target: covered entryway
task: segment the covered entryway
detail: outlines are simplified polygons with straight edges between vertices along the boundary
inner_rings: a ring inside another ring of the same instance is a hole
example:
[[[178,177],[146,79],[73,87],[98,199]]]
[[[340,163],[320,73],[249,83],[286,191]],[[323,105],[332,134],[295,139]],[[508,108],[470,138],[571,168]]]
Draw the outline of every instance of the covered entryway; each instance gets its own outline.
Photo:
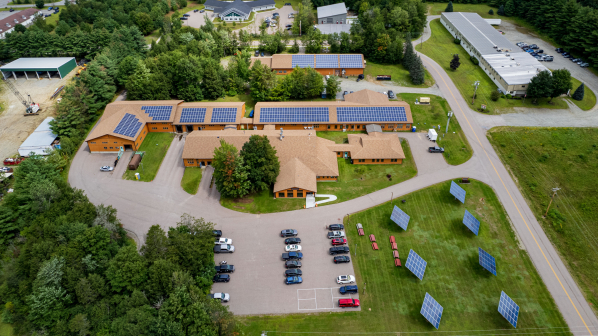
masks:
[[[175,128],[176,128],[176,132],[178,133],[182,133],[183,131],[183,127],[180,125],[176,125]]]
[[[193,125],[186,125],[186,128],[187,132],[192,132],[193,130]]]

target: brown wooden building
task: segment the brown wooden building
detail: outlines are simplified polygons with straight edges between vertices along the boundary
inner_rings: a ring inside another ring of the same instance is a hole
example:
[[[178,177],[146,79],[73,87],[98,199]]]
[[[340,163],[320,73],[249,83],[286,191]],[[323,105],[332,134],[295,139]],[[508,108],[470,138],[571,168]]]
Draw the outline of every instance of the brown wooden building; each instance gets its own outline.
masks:
[[[309,67],[316,70],[322,75],[351,76],[356,76],[364,73],[365,61],[362,54],[299,54],[295,55],[287,54],[275,54],[269,57],[251,57],[251,65],[258,60],[269,67],[278,75],[286,75],[291,73],[296,67],[305,68]]]

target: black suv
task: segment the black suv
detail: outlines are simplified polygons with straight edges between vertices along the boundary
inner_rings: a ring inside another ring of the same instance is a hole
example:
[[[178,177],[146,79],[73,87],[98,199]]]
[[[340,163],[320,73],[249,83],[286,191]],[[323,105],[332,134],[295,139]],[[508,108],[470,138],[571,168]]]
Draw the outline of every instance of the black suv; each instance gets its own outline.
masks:
[[[436,146],[434,147],[429,147],[428,151],[431,153],[442,153],[444,152],[444,148]]]
[[[333,255],[338,254],[345,254],[350,252],[348,246],[334,246],[329,249],[329,254]]]
[[[388,98],[391,99],[395,99],[396,97],[393,91],[391,90],[389,90],[387,94],[388,94]]]
[[[229,282],[230,280],[230,275],[226,274],[218,274],[214,276],[213,281],[214,282]]]
[[[340,295],[341,294],[357,294],[358,292],[358,286],[354,285],[350,285],[348,286],[343,286],[339,288]]]
[[[235,271],[234,265],[230,265],[226,264],[226,265],[215,266],[216,273],[231,273]]]
[[[564,52],[563,48],[557,48],[554,50],[558,53],[560,53]]]
[[[213,234],[215,238],[216,237],[218,238],[222,236],[222,231],[220,230],[213,230]]]
[[[285,262],[285,267],[289,269],[292,268],[301,268],[301,262],[297,260],[290,260]]]
[[[294,237],[296,238],[288,238],[284,240],[284,242],[286,245],[293,244],[297,244],[301,243],[301,240],[302,239]]]
[[[332,224],[328,226],[328,230],[333,231],[337,231],[344,230],[344,225],[342,224]]]
[[[340,263],[346,263],[350,262],[350,258],[347,256],[335,256],[333,259],[333,261],[335,264]]]
[[[281,237],[294,237],[298,235],[298,234],[297,230],[292,229],[288,229],[286,230],[282,230],[280,234]]]
[[[284,276],[286,277],[297,276],[301,276],[302,274],[302,270],[300,269],[287,269],[286,271],[285,269]]]

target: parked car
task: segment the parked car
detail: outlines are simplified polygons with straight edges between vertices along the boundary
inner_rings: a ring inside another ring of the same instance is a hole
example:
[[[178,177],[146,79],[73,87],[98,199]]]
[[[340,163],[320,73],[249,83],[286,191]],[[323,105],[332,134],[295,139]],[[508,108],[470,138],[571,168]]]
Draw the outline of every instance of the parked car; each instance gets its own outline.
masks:
[[[297,230],[291,229],[285,229],[287,230],[282,230],[280,234],[281,237],[294,237],[298,235],[298,234]]]
[[[333,238],[331,242],[333,246],[346,244],[347,240],[344,238]]]
[[[300,252],[290,252],[286,253],[283,253],[282,256],[282,260],[301,260],[303,256],[304,255]]]
[[[255,53],[255,57],[258,57],[259,55],[259,50],[256,50]]]
[[[184,17],[190,17],[190,14],[183,14]]]
[[[294,245],[289,245],[285,246],[285,252],[297,252],[302,250],[302,247],[299,245],[292,244]]]
[[[287,277],[285,281],[285,282],[287,285],[294,284],[301,284],[302,282],[302,278],[299,276],[295,276],[291,277]]]
[[[279,15],[280,17],[279,13],[273,13],[272,16],[274,18],[278,17]]]
[[[579,63],[580,67],[589,67],[589,63],[585,62],[584,62],[580,64]]]
[[[532,49],[527,49],[524,51],[531,54],[532,53],[534,53],[534,50]]]
[[[214,253],[234,253],[235,249],[234,246],[226,244],[227,245],[218,245],[214,246]]]
[[[536,44],[532,44],[528,46],[530,47],[528,48],[535,49],[539,49],[539,48]]]
[[[296,268],[294,269],[289,269],[285,270],[284,275],[285,277],[294,276],[301,276],[302,274],[302,270],[300,269],[296,269]]]
[[[288,24],[284,27],[289,28],[293,27],[292,26],[292,24]]]
[[[222,231],[220,230],[213,230],[213,235],[218,238],[222,236]]]
[[[334,246],[330,248],[329,249],[329,254],[334,255],[338,254],[342,254],[349,253],[349,247],[347,246]]]
[[[183,17],[185,16],[181,17],[180,16],[180,20],[188,20],[188,17]]]
[[[292,238],[289,238],[285,239],[284,243],[287,245],[290,244],[296,244],[301,243],[301,239],[296,237]]]
[[[358,299],[339,299],[339,307],[343,308],[350,307],[359,307],[360,303]]]
[[[347,256],[336,256],[333,258],[333,262],[336,264],[341,263],[348,263],[350,262],[350,258]]]
[[[211,299],[218,299],[222,302],[229,302],[230,297],[228,293],[215,293],[213,294],[208,294],[208,298]]]
[[[539,53],[543,53],[545,51],[543,49],[539,49],[535,52]]]
[[[223,265],[215,266],[216,273],[233,273],[235,270],[234,265],[231,265],[225,264]]]
[[[114,169],[113,167],[109,166],[102,166],[100,169],[100,171],[107,172],[113,171]]]
[[[343,93],[343,97],[348,94],[348,91],[344,91]]]
[[[55,7],[49,7],[48,10],[51,10]]]
[[[48,14],[44,15],[44,17],[50,17],[51,15],[52,14]]]
[[[357,294],[358,292],[358,286],[354,285],[350,285],[348,286],[343,286],[339,288],[340,295],[341,294]]]
[[[276,24],[272,23],[271,22],[270,27],[275,28],[277,27]]]
[[[337,284],[343,284],[354,283],[355,281],[355,277],[352,275],[341,275],[337,277]]]
[[[535,58],[539,61],[543,61],[543,58],[541,56],[537,55],[533,57]]]
[[[11,8],[10,7],[9,12],[13,12],[14,10],[15,9]]]
[[[435,146],[433,147],[429,147],[428,151],[431,153],[442,153],[444,152],[444,148],[443,147]]]
[[[14,169],[11,167],[0,167],[0,173],[9,173],[13,172]]]
[[[195,13],[199,12],[199,9],[195,9],[194,12]]]
[[[213,282],[229,282],[230,280],[230,275],[228,274],[216,274],[213,278]]]
[[[285,6],[291,6],[291,3],[285,3]]]
[[[228,238],[217,238],[214,243],[216,244],[214,245],[221,245],[225,244],[231,245],[232,243],[232,239]]]
[[[201,9],[200,12],[200,13],[204,13],[205,11],[205,9]]]
[[[290,260],[285,262],[285,267],[289,269],[300,268],[302,266],[300,261],[296,260]]]
[[[344,230],[344,225],[342,224],[331,224],[327,226],[327,229],[331,231],[335,231]]]
[[[576,63],[582,60],[578,58],[573,58],[569,60],[573,61],[572,62]]]
[[[553,57],[553,56],[546,55],[548,56],[544,56],[544,61],[548,62],[552,62],[554,58]]]
[[[563,48],[557,48],[554,50],[558,53],[563,53],[564,52]]]
[[[333,232],[328,232],[328,235],[327,235],[329,239],[338,238],[344,238],[345,236],[345,232],[343,231],[331,231]]]
[[[388,98],[391,99],[397,98],[396,97],[393,91],[391,90],[389,90],[388,93]]]
[[[264,53],[262,52],[260,53],[261,57],[264,57]]]

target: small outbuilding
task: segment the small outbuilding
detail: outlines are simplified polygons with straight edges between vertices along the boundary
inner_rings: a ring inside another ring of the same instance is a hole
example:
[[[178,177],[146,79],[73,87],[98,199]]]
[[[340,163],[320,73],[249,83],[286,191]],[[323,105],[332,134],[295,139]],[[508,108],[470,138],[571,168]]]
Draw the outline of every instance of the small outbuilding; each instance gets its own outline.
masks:
[[[36,155],[48,155],[47,151],[52,149],[56,146],[56,142],[57,136],[50,128],[49,123],[55,118],[47,117],[36,129],[21,145],[18,150],[20,156],[27,157],[32,153]]]
[[[347,10],[344,2],[339,3],[326,6],[322,6],[317,8],[318,24],[347,24]]]
[[[77,66],[75,57],[43,57],[39,58],[20,58],[1,67],[0,70],[1,71],[5,80],[11,77],[17,78],[18,74],[23,74],[27,80],[31,77],[39,79],[42,78],[47,78],[51,79],[57,75],[61,79],[68,75]]]

